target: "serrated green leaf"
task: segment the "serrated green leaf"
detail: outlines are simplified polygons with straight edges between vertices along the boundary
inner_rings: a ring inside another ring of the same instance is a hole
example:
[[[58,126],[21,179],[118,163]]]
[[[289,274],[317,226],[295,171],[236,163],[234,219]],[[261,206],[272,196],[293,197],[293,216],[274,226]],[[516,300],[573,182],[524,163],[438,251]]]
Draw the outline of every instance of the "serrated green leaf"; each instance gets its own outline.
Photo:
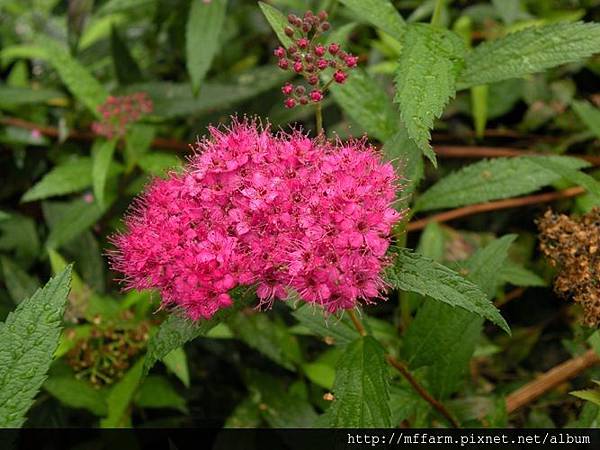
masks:
[[[552,160],[544,158],[532,158],[531,161],[535,164],[544,169],[554,172],[556,175],[561,177],[584,188],[593,198],[596,204],[600,204],[600,182],[589,175],[572,168],[561,160]]]
[[[185,83],[160,82],[142,83],[128,86],[124,92],[129,93],[143,91],[148,93],[154,103],[154,113],[161,118],[166,119],[182,116],[195,115],[211,112],[215,110],[226,108],[259,95],[264,92],[281,85],[293,75],[289,72],[285,72],[276,67],[264,66],[248,70],[228,81],[208,81],[204,83],[201,94],[196,99],[190,85]]]
[[[179,347],[170,352],[162,358],[162,361],[168,369],[170,371],[176,375],[186,387],[189,387],[190,382],[190,378],[188,366],[186,353],[183,347]]]
[[[228,320],[228,324],[236,336],[252,348],[256,349],[275,362],[290,370],[296,370],[296,367],[302,363],[302,357],[300,347],[297,338],[290,333],[284,323],[276,318],[271,319],[268,315],[259,313],[257,314],[238,314],[233,316]]]
[[[108,204],[102,209],[96,202],[88,203],[84,200],[76,200],[70,204],[68,208],[65,212],[52,227],[45,244],[46,248],[56,249],[73,239],[79,236],[97,222],[103,214]]]
[[[596,137],[600,139],[600,109],[596,108],[586,101],[574,101],[571,105],[573,109],[580,118],[589,129],[589,130],[593,132]]]
[[[155,334],[152,335],[148,343],[147,351],[144,364],[144,373],[147,374],[148,372],[157,361],[162,359],[172,351],[180,347],[187,342],[205,334],[216,325],[245,307],[253,300],[249,295],[240,299],[236,299],[233,306],[219,311],[209,320],[201,320],[194,322],[187,318],[175,313],[171,314],[158,328]]]
[[[71,265],[60,274],[49,281],[44,288],[39,290],[30,298],[21,302],[15,311],[11,312],[0,329],[0,340],[3,344],[0,348],[0,428],[5,427],[19,428],[25,420],[25,415],[45,379],[52,360],[53,353],[57,347],[62,326],[62,318],[66,304],[71,274]]]
[[[432,394],[439,398],[447,397],[458,389],[468,368],[468,364],[473,354],[482,329],[483,320],[477,315],[464,309],[454,308],[428,298],[418,312],[415,319],[411,324],[404,338],[405,359],[413,369],[425,366],[430,366],[427,377]],[[493,241],[485,247],[477,251],[465,264],[466,278],[478,286],[485,292],[488,299],[492,299],[499,281],[500,269],[507,257],[510,245],[514,242],[516,235],[507,235]]]
[[[510,334],[509,326],[493,304],[487,299],[485,294],[479,287],[445,266],[423,256],[401,248],[396,255],[395,264],[386,270],[386,280],[395,288],[424,295],[454,307],[459,307],[488,319]]]
[[[347,428],[356,427],[389,427],[391,415],[389,404],[388,368],[384,356],[384,350],[378,342],[371,336],[363,336],[350,343],[340,358],[336,367],[336,375],[333,387],[334,400],[326,413],[330,426]]]
[[[137,63],[131,54],[128,47],[121,37],[114,23],[111,29],[111,48],[113,64],[116,77],[120,84],[128,84],[142,81],[143,76]]]
[[[203,80],[211,65],[214,57],[219,49],[220,40],[219,37],[224,24],[226,8],[227,4],[226,0],[212,0],[211,2],[197,1],[192,1],[186,27],[186,49],[187,67],[190,78],[193,91],[197,93]]]
[[[453,32],[440,28],[422,24],[408,25],[403,38],[403,47],[395,79],[396,85],[395,101],[399,106],[402,118],[409,135],[436,166],[435,155],[429,143],[431,130],[435,119],[439,117],[450,98],[454,97],[456,89],[455,82],[462,68],[466,47],[464,41]]]
[[[17,304],[34,294],[39,287],[39,281],[25,272],[20,266],[16,264],[8,258],[4,256],[0,256],[0,262],[2,266],[2,271],[6,287],[12,300]]]
[[[413,210],[417,211],[456,207],[526,194],[558,181],[562,177],[551,170],[543,169],[531,159],[554,161],[572,169],[579,169],[590,165],[586,162],[580,159],[558,156],[540,156],[535,157],[497,158],[490,160],[485,160],[465,167],[444,177],[425,192],[415,203]]]
[[[547,286],[546,281],[533,272],[513,262],[508,261],[500,270],[500,279],[515,286],[526,287],[543,287]]]
[[[280,11],[276,8],[266,3],[258,1],[258,3],[261,10],[263,14],[272,28],[276,34],[278,38],[285,48],[289,48],[293,44],[293,40],[285,34],[284,30],[288,23],[286,16]]]
[[[108,95],[106,90],[77,60],[73,58],[65,48],[61,47],[59,43],[50,39],[40,39],[39,44],[46,56],[48,61],[58,73],[65,85],[78,100],[89,109],[90,112],[98,117],[101,117],[97,107],[104,102]]]
[[[381,141],[385,141],[394,135],[398,128],[399,116],[386,93],[371,76],[361,69],[357,69],[352,71],[344,84],[332,84],[330,89],[334,99],[348,116],[358,123],[368,135]]]
[[[116,146],[116,140],[110,139],[112,140],[97,139],[94,143],[91,151],[92,155],[92,178],[94,195],[100,207],[104,205],[105,191],[106,183],[108,176],[110,166]]]
[[[593,403],[598,406],[600,406],[600,388],[596,388],[592,389],[573,391],[569,394]]]
[[[26,202],[38,200],[61,195],[69,194],[83,190],[91,186],[92,182],[92,162],[90,158],[83,157],[66,162],[55,167],[51,170],[39,181],[24,194],[21,201]]]
[[[55,376],[51,375],[45,382],[43,388],[62,403],[71,408],[85,409],[97,416],[101,417],[107,415],[107,407],[105,399],[105,392],[98,390],[85,381],[75,378],[73,374],[62,374]]]
[[[405,28],[405,24],[403,19],[390,0],[339,0],[346,6],[352,10],[357,16],[362,18],[389,34],[397,40],[401,40]]]
[[[144,358],[141,358],[133,365],[117,383],[113,385],[106,399],[108,412],[107,416],[100,421],[101,428],[111,428],[124,427],[128,422],[127,409],[135,394],[139,387],[142,378]]]
[[[476,47],[465,59],[465,67],[459,79],[459,89],[523,76],[529,74],[539,72],[552,67],[586,58],[598,52],[600,48],[600,24],[576,22],[578,23],[561,23],[529,28],[513,33],[493,41],[486,42]]]
[[[173,387],[164,377],[153,375],[148,375],[144,380],[137,392],[134,401],[137,406],[144,408],[172,408],[180,411],[184,413],[187,412],[186,401]]]

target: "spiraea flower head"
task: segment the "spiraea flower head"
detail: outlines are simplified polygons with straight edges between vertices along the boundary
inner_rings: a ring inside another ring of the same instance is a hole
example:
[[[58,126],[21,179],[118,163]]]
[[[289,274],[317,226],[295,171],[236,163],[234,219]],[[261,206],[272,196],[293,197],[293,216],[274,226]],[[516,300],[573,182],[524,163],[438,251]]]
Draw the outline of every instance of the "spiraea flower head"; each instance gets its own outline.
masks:
[[[330,29],[330,25],[327,19],[327,13],[323,10],[316,15],[307,10],[302,19],[292,13],[288,17],[289,25],[284,28],[284,33],[295,42],[286,49],[280,45],[274,50],[274,54],[278,59],[278,66],[283,70],[290,70],[301,76],[311,86],[315,88],[312,92],[320,92],[324,94],[332,83],[344,84],[348,76],[348,71],[356,67],[358,63],[358,57],[342,51],[339,43],[330,43],[327,47],[318,41],[322,34]],[[295,89],[287,90],[282,90],[286,97],[284,101],[285,107],[292,108],[298,105],[304,105],[310,102],[319,102],[324,98],[323,94],[317,101],[313,95],[298,94]],[[328,81],[324,82],[320,75],[330,68],[331,72]]]
[[[112,239],[117,248],[111,259],[114,268],[123,273],[127,288],[160,290],[164,304],[182,307],[192,319],[209,318],[219,310],[232,305],[231,288],[254,285],[261,305],[269,305],[276,299],[287,299],[293,289],[304,302],[320,305],[329,312],[352,308],[361,302],[369,302],[378,297],[385,286],[380,274],[388,262],[385,255],[390,243],[391,228],[401,215],[391,207],[396,191],[396,177],[391,164],[382,162],[377,151],[364,140],[330,142],[322,138],[312,139],[298,130],[273,134],[268,126],[261,126],[253,120],[234,121],[229,128],[209,128],[210,136],[197,143],[197,152],[184,171],[153,182],[135,204],[126,222],[126,230]]]
[[[152,101],[147,94],[142,92],[132,94],[123,96],[109,96],[105,102],[98,107],[103,120],[92,123],[92,130],[97,134],[110,139],[124,136],[127,130],[128,125],[139,120],[142,115],[151,113],[153,109],[153,105]]]

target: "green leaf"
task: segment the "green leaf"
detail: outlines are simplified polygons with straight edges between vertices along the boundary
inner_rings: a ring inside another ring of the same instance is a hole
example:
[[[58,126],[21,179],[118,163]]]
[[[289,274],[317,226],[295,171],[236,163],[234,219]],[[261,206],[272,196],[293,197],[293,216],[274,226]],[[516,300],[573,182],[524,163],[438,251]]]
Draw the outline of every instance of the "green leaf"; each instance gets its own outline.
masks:
[[[111,28],[111,47],[113,64],[116,76],[120,84],[128,84],[142,81],[143,76],[137,63],[131,54],[128,47],[119,34],[117,28],[113,25]]]
[[[435,154],[429,144],[430,132],[436,118],[440,117],[448,100],[456,95],[455,81],[462,67],[466,47],[464,42],[457,34],[444,29],[422,24],[409,25],[403,37],[403,47],[395,79],[396,85],[395,101],[399,106],[403,122],[406,126],[409,135],[436,166]]]
[[[164,377],[151,375],[145,378],[135,396],[135,404],[140,407],[145,408],[170,408],[178,410],[184,413],[187,413],[186,401],[173,387]]]
[[[17,214],[14,214],[0,222],[0,250],[9,251],[14,252],[15,260],[24,267],[27,268],[34,262],[39,252],[40,244],[36,228],[36,224],[31,218]]]
[[[271,321],[268,315],[261,313],[255,313],[253,314],[238,314],[233,316],[229,319],[228,324],[236,336],[243,341],[249,346],[257,350],[275,362],[290,370],[296,370],[296,367],[302,363],[302,357],[300,347],[297,338],[291,334],[285,324],[275,316]]]
[[[50,102],[57,102],[66,103],[65,95],[61,91],[50,89],[34,89],[27,87],[18,87],[2,85],[0,88],[0,108],[6,109],[24,105],[46,104]]]
[[[277,378],[267,374],[251,370],[246,373],[244,377],[252,398],[259,409],[264,420],[273,428],[306,428],[312,426],[317,418],[317,415],[312,406],[307,400],[296,395],[281,382],[281,378]]]
[[[533,159],[540,161],[545,160],[561,164],[572,169],[579,169],[590,165],[581,159],[558,156],[537,156],[535,157],[498,158],[472,164],[448,175],[429,188],[415,203],[413,210],[418,211],[456,207],[526,194],[534,191],[560,180],[561,176],[552,171],[540,167]]]
[[[385,160],[391,161],[402,181],[402,189],[400,193],[402,201],[401,207],[407,207],[411,194],[415,191],[424,175],[424,165],[421,151],[409,137],[406,128],[399,122],[398,131],[385,141],[384,145],[381,150]]]
[[[405,24],[403,19],[390,0],[340,0],[343,4],[349,8],[355,13],[357,17],[363,18],[367,21],[389,34],[397,40],[401,40],[405,28]]]
[[[395,264],[387,269],[387,281],[395,288],[424,295],[454,307],[459,307],[484,317],[497,325],[510,334],[509,326],[495,307],[486,297],[485,293],[477,286],[450,269],[430,259],[416,253],[411,252],[405,249],[400,249],[396,255]]]
[[[465,67],[459,79],[459,89],[518,77],[537,72],[566,63],[580,60],[588,57],[598,52],[600,48],[600,24],[576,22],[577,23],[560,23],[537,27],[529,27],[493,41],[486,42],[476,47],[474,51],[468,54],[465,61]]]
[[[261,10],[263,14],[269,23],[279,39],[285,48],[289,48],[293,44],[293,40],[285,34],[284,30],[288,23],[286,16],[280,11],[276,8],[266,3],[258,1],[258,3]]]
[[[586,101],[574,101],[571,105],[573,109],[580,118],[589,129],[589,130],[593,132],[596,137],[600,139],[600,109],[596,108]]]
[[[221,31],[224,23],[227,2],[224,0],[212,0],[211,2],[197,1],[192,1],[187,23],[186,28],[186,46],[187,68],[191,81],[193,91],[197,93],[200,87],[200,83],[204,80],[206,74],[210,68],[213,60],[219,48]]]
[[[592,403],[600,407],[600,381],[594,381],[599,387],[594,388],[596,389],[592,389],[573,391],[569,393],[576,397],[583,399]]]
[[[126,171],[128,172],[132,170],[138,162],[140,157],[148,151],[153,141],[155,133],[155,129],[153,126],[145,124],[136,124],[131,127],[126,136],[125,157],[126,155]]]
[[[92,172],[93,190],[97,201],[100,206],[104,206],[105,191],[106,183],[108,176],[110,166],[116,146],[116,140],[112,140],[97,139],[94,143],[91,151],[92,155]]]
[[[156,0],[110,0],[100,7],[99,13],[100,15],[126,11],[134,9],[141,10],[149,10],[147,9],[158,1]]]
[[[69,194],[83,190],[91,186],[92,182],[92,161],[86,157],[81,157],[56,166],[50,171],[39,181],[25,193],[21,199],[22,202],[28,202],[43,199],[54,196]]]
[[[515,286],[526,287],[543,287],[547,286],[546,281],[533,272],[521,266],[509,261],[501,268],[499,276],[501,280]]]
[[[12,300],[17,304],[34,294],[39,287],[39,281],[34,277],[26,273],[20,266],[4,256],[0,256],[0,262],[2,266],[2,271],[6,287]]]
[[[554,172],[556,175],[561,177],[584,188],[593,198],[596,203],[600,205],[600,182],[589,175],[572,168],[562,160],[553,160],[542,158],[532,158],[531,161],[542,168]]]
[[[108,95],[104,87],[75,59],[69,54],[68,50],[60,46],[57,42],[50,39],[40,39],[39,44],[47,58],[48,62],[52,65],[59,75],[66,86],[79,101],[83,104],[96,116],[101,117],[97,107],[104,102]]]
[[[181,160],[176,155],[160,152],[148,152],[141,155],[138,159],[137,163],[140,168],[145,172],[152,175],[162,175],[171,170],[180,168],[182,164]]]
[[[187,388],[190,384],[190,378],[186,354],[182,346],[173,350],[163,357],[162,361],[168,369],[170,371],[176,375]]]
[[[356,427],[389,427],[391,415],[389,404],[388,366],[385,361],[384,350],[378,342],[371,336],[364,336],[357,339],[351,343],[340,357],[336,369],[336,375],[333,388],[334,400],[326,413],[330,426],[347,428]]]
[[[87,382],[75,378],[73,374],[61,374],[56,376],[52,375],[45,381],[43,388],[62,403],[71,408],[85,409],[97,416],[101,417],[107,415],[107,405],[105,399],[105,392],[96,389]]]
[[[459,388],[480,336],[483,322],[479,316],[471,312],[449,306],[428,298],[418,312],[406,333],[403,347],[405,351],[404,357],[412,369],[430,365],[427,376],[431,391],[438,399],[447,397]],[[467,262],[465,268],[469,280],[477,285],[485,292],[488,299],[493,298],[499,279],[500,269],[507,257],[510,245],[514,242],[516,235],[507,235],[492,242],[482,249],[478,250]]]
[[[261,418],[259,406],[254,402],[250,396],[249,396],[237,404],[234,410],[226,420],[222,428],[256,428],[260,426],[261,422]]]
[[[123,427],[128,423],[127,412],[127,408],[133,399],[136,392],[142,379],[143,367],[144,358],[140,358],[111,389],[106,399],[108,409],[108,413],[106,417],[100,421],[101,428],[110,428]]]
[[[342,85],[333,83],[330,88],[333,97],[347,115],[357,122],[368,135],[381,141],[385,141],[394,135],[398,129],[399,117],[392,103],[386,93],[371,76],[361,69],[356,69],[351,72],[346,82]]]
[[[158,360],[161,360],[172,351],[180,347],[187,342],[204,335],[211,329],[223,321],[228,317],[236,313],[251,303],[253,299],[249,295],[240,299],[236,299],[233,306],[219,311],[209,320],[201,320],[194,322],[187,318],[173,312],[159,327],[155,334],[152,335],[148,343],[147,351],[144,364],[144,373],[146,374]]]
[[[174,118],[179,116],[198,115],[229,107],[238,103],[252,98],[280,85],[292,76],[289,72],[285,72],[276,67],[264,66],[248,70],[230,80],[218,81],[208,81],[204,83],[201,94],[196,98],[190,85],[185,83],[160,82],[142,83],[128,86],[125,92],[130,93],[142,91],[149,93],[154,105],[154,114],[164,119]]]
[[[58,248],[72,240],[91,227],[97,222],[104,213],[105,209],[100,207],[97,203],[88,203],[83,200],[76,200],[70,204],[68,208],[55,224],[52,227],[45,244],[47,248],[54,249]]]
[[[44,381],[52,360],[53,353],[57,347],[62,326],[62,319],[70,286],[71,265],[60,274],[49,281],[43,289],[39,290],[30,298],[21,302],[14,312],[10,313],[5,322],[0,328],[0,340],[3,344],[0,348],[0,428],[19,428],[25,420],[25,414],[30,407],[36,394]]]
[[[337,345],[347,344],[355,340],[358,336],[357,332],[348,316],[344,315],[341,319],[333,316],[326,317],[322,309],[313,308],[309,305],[303,305],[295,310],[292,314],[300,323],[317,335],[320,336]]]

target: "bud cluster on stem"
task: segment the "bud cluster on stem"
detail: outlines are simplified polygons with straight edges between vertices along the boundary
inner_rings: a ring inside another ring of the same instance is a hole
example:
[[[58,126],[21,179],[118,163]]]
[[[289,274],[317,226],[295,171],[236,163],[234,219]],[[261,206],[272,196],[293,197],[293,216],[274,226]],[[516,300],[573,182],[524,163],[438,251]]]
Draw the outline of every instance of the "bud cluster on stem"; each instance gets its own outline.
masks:
[[[332,82],[341,84],[345,82],[348,76],[348,70],[357,66],[358,57],[343,51],[338,43],[331,43],[326,46],[318,41],[321,35],[330,29],[330,24],[327,20],[327,13],[323,10],[317,14],[307,11],[302,19],[292,13],[288,17],[289,25],[285,27],[284,32],[295,43],[286,49],[280,46],[273,53],[278,59],[278,65],[281,69],[293,71],[304,78],[309,87],[287,83],[282,87],[282,91],[286,98],[283,104],[288,108],[292,108],[298,105],[305,105],[309,103],[317,103],[323,100],[325,92]],[[328,83],[323,83],[319,73],[328,69],[334,70]]]

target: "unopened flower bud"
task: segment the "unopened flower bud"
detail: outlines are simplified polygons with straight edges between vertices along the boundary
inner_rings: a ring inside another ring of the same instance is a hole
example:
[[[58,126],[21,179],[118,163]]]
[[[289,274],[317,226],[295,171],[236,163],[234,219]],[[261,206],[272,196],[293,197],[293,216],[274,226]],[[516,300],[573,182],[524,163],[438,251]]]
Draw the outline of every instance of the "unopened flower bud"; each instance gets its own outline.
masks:
[[[286,36],[291,37],[294,35],[294,31],[291,27],[287,26],[284,29],[284,34],[285,32]]]
[[[296,43],[299,48],[303,49],[307,48],[309,43],[308,39],[304,38],[301,38],[296,41]]]
[[[296,21],[297,21],[298,17],[293,14],[289,14],[287,17],[288,21],[291,25],[295,25]]]
[[[323,99],[323,95],[321,91],[319,90],[314,90],[310,93],[310,97],[313,102],[318,102],[322,100]]]
[[[305,105],[308,104],[308,98],[307,96],[304,96],[300,97],[299,101],[301,105]]]
[[[338,53],[340,49],[340,48],[339,44],[335,43],[333,43],[329,45],[328,50],[331,55],[334,55]]]
[[[294,71],[297,73],[301,73],[303,70],[303,65],[300,61],[296,61],[293,66]]]
[[[356,67],[356,66],[358,62],[358,57],[356,56],[351,55],[347,55],[345,59],[345,64],[346,62],[347,67],[351,68]]]
[[[280,59],[278,62],[278,65],[281,69],[286,70],[289,68],[289,64],[288,60],[284,59]]]
[[[298,50],[296,46],[292,45],[287,49],[288,54],[292,55],[296,53]]]
[[[293,92],[294,88],[292,84],[290,83],[286,83],[281,89],[284,95],[289,95]]]
[[[328,22],[323,22],[320,27],[323,32],[328,31],[330,28],[330,23]]]
[[[287,98],[284,102],[285,107],[289,109],[294,108],[296,105],[296,100],[292,98]]]
[[[315,68],[314,64],[307,64],[305,68],[306,72],[311,73],[315,72]]]
[[[319,59],[317,63],[317,66],[319,70],[323,70],[327,68],[329,66],[329,62],[325,59]]]
[[[318,18],[322,21],[323,21],[327,20],[328,16],[328,15],[327,11],[323,10],[318,13]]]
[[[295,88],[295,93],[300,96],[305,94],[306,89],[305,88],[305,87],[300,85]]]
[[[315,46],[314,51],[315,55],[322,57],[325,53],[326,50],[325,49],[323,45],[318,44],[318,45]]]
[[[306,19],[303,23],[302,27],[302,31],[306,33],[310,32],[312,28],[312,24],[308,21]]]
[[[282,58],[286,56],[286,52],[284,48],[280,46],[281,47],[276,48],[273,53],[274,53],[275,56],[279,58]]]
[[[336,82],[340,84],[344,83],[347,78],[347,74],[344,72],[339,70],[334,73],[333,77]]]
[[[305,61],[308,63],[312,63],[314,62],[314,58],[313,55],[309,54],[308,53],[305,57]]]
[[[313,75],[309,77],[307,81],[308,81],[308,83],[312,85],[316,85],[318,82],[318,77],[315,75]]]

